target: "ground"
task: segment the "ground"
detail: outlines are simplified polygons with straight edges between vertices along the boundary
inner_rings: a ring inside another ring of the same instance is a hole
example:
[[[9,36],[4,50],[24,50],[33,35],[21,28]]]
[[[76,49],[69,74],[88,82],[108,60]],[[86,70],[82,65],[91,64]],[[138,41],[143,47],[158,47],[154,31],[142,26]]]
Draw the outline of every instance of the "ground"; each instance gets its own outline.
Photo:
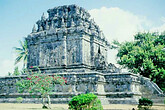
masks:
[[[24,104],[14,103],[16,104],[10,103],[0,103],[0,110],[43,110],[41,109],[42,105],[40,104]],[[132,108],[135,108],[136,110],[137,106],[138,105],[134,105],[118,104],[112,104],[108,105],[103,105],[103,108],[106,110],[132,110]],[[67,110],[68,106],[67,104],[52,104],[52,109],[50,110]],[[165,105],[154,105],[152,108],[152,110],[165,110]]]

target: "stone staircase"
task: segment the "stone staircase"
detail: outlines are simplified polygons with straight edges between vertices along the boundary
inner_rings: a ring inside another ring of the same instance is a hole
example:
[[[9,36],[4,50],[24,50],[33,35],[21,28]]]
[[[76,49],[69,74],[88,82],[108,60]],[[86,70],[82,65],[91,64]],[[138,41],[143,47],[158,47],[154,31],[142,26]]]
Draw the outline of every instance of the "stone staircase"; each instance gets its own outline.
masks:
[[[141,88],[142,97],[148,98],[152,100],[153,102],[153,104],[164,104],[165,102],[165,95],[161,89],[159,88],[157,84],[152,81],[148,78],[146,78],[141,76],[140,78],[142,87]]]

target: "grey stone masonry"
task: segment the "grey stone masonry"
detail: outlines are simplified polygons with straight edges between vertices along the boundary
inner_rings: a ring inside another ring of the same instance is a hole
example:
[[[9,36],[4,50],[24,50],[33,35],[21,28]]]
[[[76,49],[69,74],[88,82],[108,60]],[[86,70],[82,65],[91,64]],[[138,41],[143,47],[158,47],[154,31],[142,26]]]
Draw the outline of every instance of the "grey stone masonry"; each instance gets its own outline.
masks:
[[[84,93],[93,93],[97,95],[101,100],[103,104],[137,104],[138,100],[141,96],[153,99],[154,103],[163,103],[164,101],[164,96],[161,90],[157,90],[155,83],[152,82],[148,79],[141,76],[129,73],[109,73],[103,74],[99,72],[93,72],[70,72],[56,73],[66,78],[68,80],[67,81],[66,85],[56,85],[53,90],[50,94],[52,104],[53,103],[68,103],[71,98],[72,97],[79,94]],[[0,80],[0,103],[4,103],[5,102],[10,103],[8,102],[13,103],[17,102],[16,98],[21,97],[23,98],[23,103],[39,103],[41,102],[41,98],[40,94],[33,94],[33,96],[27,93],[18,93],[16,87],[16,81],[17,81],[21,78],[26,78],[25,74],[22,76],[17,76],[1,77]],[[53,74],[48,74],[51,75]]]
[[[96,67],[100,68],[104,68],[107,66],[108,68],[107,59],[107,49],[108,49],[110,44],[109,44],[104,35],[100,30],[99,26],[95,23],[93,19],[90,19],[90,14],[84,9],[75,5],[64,5],[66,6],[61,6],[50,9],[47,11],[49,15],[47,19],[43,14],[40,21],[39,19],[37,22],[38,29],[34,28],[33,26],[32,33],[28,35],[27,39],[28,43],[28,52],[29,50],[28,58],[28,62],[27,67],[29,68],[32,66],[36,66],[46,68],[52,67],[59,68],[76,68],[74,67],[82,68],[95,69]]]

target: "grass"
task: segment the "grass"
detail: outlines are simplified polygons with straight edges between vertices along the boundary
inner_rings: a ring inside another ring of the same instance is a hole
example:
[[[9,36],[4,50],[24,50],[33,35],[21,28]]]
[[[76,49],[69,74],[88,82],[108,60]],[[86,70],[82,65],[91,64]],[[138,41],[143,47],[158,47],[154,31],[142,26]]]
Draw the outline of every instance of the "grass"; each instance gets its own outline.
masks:
[[[43,104],[29,104],[13,103],[0,103],[0,110],[44,110],[46,109],[41,109],[42,105]],[[137,105],[133,105],[121,104],[110,104],[108,105],[103,105],[103,108],[106,110],[132,110],[132,108],[135,108],[137,110]],[[52,109],[50,110],[67,110],[68,106],[67,104],[53,104],[51,105]],[[165,110],[165,105],[154,105],[152,108],[152,110]]]
[[[42,104],[28,104],[14,103],[0,103],[0,110],[44,110],[46,109],[42,109]],[[68,108],[67,104],[52,104],[51,107],[52,109],[50,110],[66,110]]]

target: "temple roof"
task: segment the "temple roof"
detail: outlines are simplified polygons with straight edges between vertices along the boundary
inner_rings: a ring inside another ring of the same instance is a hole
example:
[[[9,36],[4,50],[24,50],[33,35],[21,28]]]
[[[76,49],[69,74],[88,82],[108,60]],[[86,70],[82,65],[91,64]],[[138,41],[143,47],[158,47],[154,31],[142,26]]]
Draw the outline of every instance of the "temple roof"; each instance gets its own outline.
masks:
[[[79,18],[80,17],[84,17],[82,16],[81,15],[85,15],[83,16],[86,17],[88,20],[90,16],[91,15],[87,12],[88,11],[83,8],[76,5],[63,5],[65,6],[60,6],[50,9],[47,11],[49,15],[49,17],[50,19],[54,17],[58,17],[56,16],[61,17],[62,17],[66,15],[71,15],[72,16],[73,15],[75,16],[78,15],[76,16],[80,15]]]
[[[76,5],[63,5],[65,6],[60,6],[50,9],[48,9],[48,18],[46,18],[44,14],[40,17],[42,18],[36,22],[38,28],[33,27],[32,32],[30,35],[31,37],[34,36],[39,33],[45,31],[54,30],[53,32],[54,34],[58,34],[58,32],[62,32],[65,34],[78,33],[87,34],[91,36],[93,36],[98,39],[103,41],[104,43],[105,41],[108,46],[109,44],[100,28],[99,27],[95,22],[94,19],[90,19],[90,14],[83,8]]]

